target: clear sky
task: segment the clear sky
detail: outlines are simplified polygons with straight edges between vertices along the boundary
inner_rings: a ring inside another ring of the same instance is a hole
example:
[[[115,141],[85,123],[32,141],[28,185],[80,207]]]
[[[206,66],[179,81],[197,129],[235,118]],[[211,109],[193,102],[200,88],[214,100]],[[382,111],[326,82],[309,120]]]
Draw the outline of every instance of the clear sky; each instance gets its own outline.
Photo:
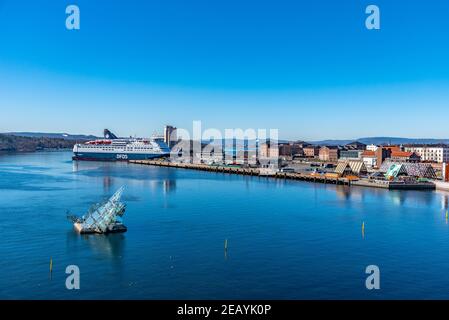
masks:
[[[51,0],[33,1],[0,0],[0,131],[30,131],[99,134],[107,127],[121,135],[148,136],[168,123],[183,128],[191,129],[193,120],[200,120],[206,128],[279,128],[280,138],[312,140],[330,138],[354,138],[368,136],[388,136],[449,138],[449,0],[302,1],[298,0],[144,0],[110,1],[79,0],[67,1]],[[77,4],[81,12],[81,30],[70,31],[65,28],[65,9],[68,4]],[[370,4],[377,4],[381,11],[381,30],[366,30],[365,25],[365,7]]]

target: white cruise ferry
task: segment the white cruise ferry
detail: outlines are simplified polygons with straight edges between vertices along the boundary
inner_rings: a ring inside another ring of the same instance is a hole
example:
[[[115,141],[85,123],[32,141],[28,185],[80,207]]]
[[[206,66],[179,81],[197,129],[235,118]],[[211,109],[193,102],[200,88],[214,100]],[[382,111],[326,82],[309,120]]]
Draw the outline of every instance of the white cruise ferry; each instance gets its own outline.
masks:
[[[142,138],[128,138],[130,139],[119,138],[112,133],[108,129],[104,129],[104,139],[99,139],[80,144],[75,144],[73,148],[73,160],[113,161],[142,160],[158,158],[168,156],[170,155],[170,148],[165,144],[161,138],[152,138],[148,139]]]

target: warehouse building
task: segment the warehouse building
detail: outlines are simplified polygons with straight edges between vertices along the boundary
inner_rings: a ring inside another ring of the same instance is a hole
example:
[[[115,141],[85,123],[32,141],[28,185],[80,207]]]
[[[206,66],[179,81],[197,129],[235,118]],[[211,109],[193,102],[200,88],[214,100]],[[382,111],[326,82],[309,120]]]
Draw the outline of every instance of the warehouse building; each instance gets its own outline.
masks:
[[[340,147],[336,146],[324,146],[320,148],[319,153],[319,159],[322,161],[337,162],[340,155]]]

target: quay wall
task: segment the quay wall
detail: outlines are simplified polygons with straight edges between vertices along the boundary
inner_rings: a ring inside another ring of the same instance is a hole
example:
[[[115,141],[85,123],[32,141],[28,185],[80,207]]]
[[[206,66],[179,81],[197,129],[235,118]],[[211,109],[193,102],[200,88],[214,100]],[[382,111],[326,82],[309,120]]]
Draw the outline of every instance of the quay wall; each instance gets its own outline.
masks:
[[[220,173],[236,174],[274,178],[281,179],[287,179],[319,183],[342,185],[350,185],[368,187],[380,188],[392,190],[433,190],[436,188],[435,183],[403,183],[366,179],[352,180],[342,177],[335,177],[316,175],[301,173],[273,172],[272,174],[268,174],[259,170],[259,168],[246,168],[227,166],[213,166],[205,164],[178,163],[174,163],[166,161],[156,160],[129,160],[130,163],[155,166],[188,169],[197,170]],[[449,188],[449,184],[444,186]]]
[[[427,182],[417,183],[404,183],[375,180],[361,179],[353,182],[352,181],[352,185],[380,188],[392,190],[435,190],[435,184]]]
[[[434,181],[432,182],[436,185],[436,189],[438,190],[449,191],[449,182],[439,181]]]
[[[225,166],[212,166],[205,164],[175,163],[165,161],[151,160],[130,160],[129,163],[167,167],[189,169],[207,171],[211,172],[224,173],[245,175],[284,179],[298,180],[319,183],[325,183],[341,185],[349,185],[350,181],[345,178],[339,178],[319,176],[313,176],[309,174],[299,173],[273,172],[273,174],[267,174],[265,173],[261,174],[259,168],[245,168]]]

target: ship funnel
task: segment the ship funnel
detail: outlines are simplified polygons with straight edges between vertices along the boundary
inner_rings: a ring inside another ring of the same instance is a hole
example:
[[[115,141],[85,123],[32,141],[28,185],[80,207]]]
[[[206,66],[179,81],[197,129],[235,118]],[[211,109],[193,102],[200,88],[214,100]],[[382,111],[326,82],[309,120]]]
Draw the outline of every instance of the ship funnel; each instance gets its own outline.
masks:
[[[118,137],[113,133],[107,129],[104,129],[104,138],[109,139],[118,139]]]

